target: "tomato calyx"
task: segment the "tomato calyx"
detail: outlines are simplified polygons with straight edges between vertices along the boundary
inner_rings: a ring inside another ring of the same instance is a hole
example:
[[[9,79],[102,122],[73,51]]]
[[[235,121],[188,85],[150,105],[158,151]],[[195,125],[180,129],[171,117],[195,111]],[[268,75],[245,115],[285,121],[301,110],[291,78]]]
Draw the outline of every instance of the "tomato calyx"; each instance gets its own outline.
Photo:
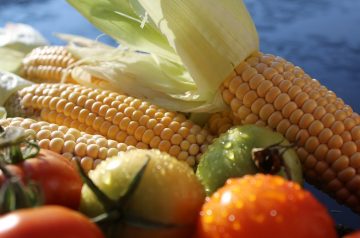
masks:
[[[24,184],[19,177],[11,173],[6,167],[3,161],[0,160],[0,169],[4,175],[6,179],[4,183],[0,189],[0,214],[4,214],[18,209],[35,207],[39,206],[43,204],[43,199],[42,193],[40,188],[37,184],[32,181],[29,181],[26,186]]]
[[[9,127],[4,130],[0,125],[0,142],[1,160],[8,164],[16,164],[21,162],[29,158],[32,158],[39,154],[40,149],[39,145],[33,141],[29,139],[29,135],[26,134],[24,129],[19,127]]]
[[[82,178],[84,182],[90,189],[92,191],[103,206],[105,211],[105,213],[99,215],[91,219],[95,223],[101,227],[105,234],[106,233],[107,237],[112,237],[116,234],[115,227],[117,229],[125,226],[126,225],[142,228],[155,229],[159,229],[179,227],[179,225],[171,224],[166,224],[142,218],[129,213],[126,209],[126,206],[129,201],[140,183],[149,162],[151,158],[148,158],[136,174],[130,183],[128,189],[124,195],[117,200],[114,200],[108,197],[105,193],[101,191],[93,181],[88,177],[86,173],[82,168],[79,161],[76,161],[78,169]]]
[[[284,161],[283,155],[288,149],[293,148],[296,144],[282,145],[283,139],[281,141],[263,148],[252,148],[252,158],[259,172],[266,174],[270,174],[274,175],[280,172],[281,168],[284,168],[285,173],[287,180],[292,180],[293,177],[291,173],[291,170]]]
[[[31,141],[27,140],[27,136],[22,128],[10,127],[5,130],[0,126],[0,171],[4,174],[5,180],[0,189],[0,214],[7,213],[22,208],[26,208],[35,207],[43,204],[43,198],[41,190],[38,184],[33,181],[28,181],[27,186],[23,183],[20,177],[15,175],[6,168],[6,164],[20,163],[22,161],[28,158],[32,158],[38,154],[40,149],[38,145]],[[21,146],[25,144],[25,148]]]

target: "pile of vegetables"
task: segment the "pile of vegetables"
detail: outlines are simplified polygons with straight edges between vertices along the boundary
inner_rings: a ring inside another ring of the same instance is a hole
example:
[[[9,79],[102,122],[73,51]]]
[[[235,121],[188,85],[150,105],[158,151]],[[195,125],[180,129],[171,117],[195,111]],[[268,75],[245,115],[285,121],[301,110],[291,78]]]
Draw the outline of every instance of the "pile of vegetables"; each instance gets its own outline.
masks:
[[[116,156],[106,159],[87,175],[78,162],[77,167],[79,171],[64,157],[49,150],[41,149],[23,129],[16,127],[9,127],[2,131],[0,141],[1,149],[1,204],[0,231],[1,237],[25,237],[31,234],[37,237],[159,237],[212,237],[225,236],[236,237],[243,235],[257,237],[268,232],[269,227],[280,237],[286,237],[290,231],[297,230],[298,237],[317,236],[337,237],[334,223],[324,207],[308,192],[302,189],[299,184],[274,175],[248,175],[243,178],[227,180],[226,185],[205,199],[205,191],[200,181],[201,175],[196,175],[190,166],[159,150],[146,150],[136,149],[120,153]],[[302,215],[298,217],[300,209]]]
[[[296,66],[279,57],[261,53],[256,29],[244,4],[237,0],[153,1],[67,0],[81,13],[98,28],[118,41],[120,45],[116,48],[81,37],[62,34],[58,36],[68,41],[68,46],[32,46],[33,50],[14,55],[14,63],[0,74],[0,237],[163,237],[194,237],[198,238],[227,237],[266,237],[270,235],[278,237],[338,237],[353,230],[339,229],[326,209],[313,195],[302,187],[304,180],[315,185],[356,212],[360,212],[360,116],[334,94]],[[360,237],[355,233],[346,237]]]

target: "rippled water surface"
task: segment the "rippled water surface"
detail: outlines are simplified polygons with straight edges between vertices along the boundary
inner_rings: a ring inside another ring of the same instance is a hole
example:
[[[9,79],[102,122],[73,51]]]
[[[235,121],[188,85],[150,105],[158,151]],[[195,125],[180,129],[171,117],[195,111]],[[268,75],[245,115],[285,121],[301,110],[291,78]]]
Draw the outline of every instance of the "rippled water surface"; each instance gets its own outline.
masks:
[[[302,67],[306,72],[332,90],[356,111],[360,113],[360,0],[318,0],[314,1],[308,0],[244,0],[248,7],[253,17],[259,33],[262,51],[278,55],[283,57]],[[95,38],[101,34],[69,5],[63,0],[0,0],[0,27],[7,22],[21,22],[29,24],[36,28],[53,44],[62,44],[51,34],[58,32],[82,35],[91,38]],[[355,228],[360,228],[360,216],[353,213],[348,209],[339,205],[331,199],[311,187],[307,186],[320,200],[326,204],[336,221]],[[111,44],[115,43],[110,38],[103,37],[100,39]]]

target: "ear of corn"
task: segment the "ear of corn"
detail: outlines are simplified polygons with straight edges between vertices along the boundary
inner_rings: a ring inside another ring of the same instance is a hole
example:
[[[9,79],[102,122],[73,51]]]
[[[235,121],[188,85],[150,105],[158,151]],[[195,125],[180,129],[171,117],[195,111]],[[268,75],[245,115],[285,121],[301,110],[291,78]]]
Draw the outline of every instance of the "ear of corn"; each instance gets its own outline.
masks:
[[[62,81],[70,83],[75,83],[75,80],[71,76],[71,70],[69,66],[78,60],[63,46],[44,46],[33,49],[23,60],[21,72],[21,76],[27,79],[36,83],[58,83]]]
[[[42,120],[64,126],[74,128],[90,134],[99,134],[109,139],[144,149],[151,148],[155,148],[168,153],[180,160],[186,161],[189,165],[194,166],[202,153],[206,148],[207,144],[212,141],[212,137],[208,131],[195,124],[189,120],[182,114],[174,112],[170,112],[144,101],[128,96],[104,90],[88,88],[83,86],[70,84],[35,84],[19,91],[14,97],[19,97],[16,100],[12,99],[12,103],[6,102],[5,107],[11,117],[13,117],[20,113],[13,109],[19,109],[23,115],[28,111],[32,111],[36,115]],[[21,105],[14,105],[17,101]],[[26,115],[27,118],[33,115]]]
[[[23,58],[20,75],[30,81],[37,83],[66,83],[81,84],[93,87],[106,88],[106,84],[104,80],[92,75],[78,67],[73,67],[74,63],[79,61],[80,59],[73,54],[64,46],[45,46],[36,48]],[[118,87],[117,90],[121,90]]]
[[[222,87],[222,95],[224,100],[230,107],[237,124],[255,124],[267,126],[281,133],[289,140],[297,144],[297,151],[301,159],[307,180],[333,195],[339,201],[348,205],[360,213],[360,116],[355,112],[332,92],[310,77],[299,68],[279,57],[257,53],[249,55],[258,50],[258,39],[255,26],[242,0],[228,0],[224,1],[210,0],[184,1],[180,0],[164,1],[159,0],[152,2],[140,0],[130,3],[131,8],[125,8],[112,4],[105,7],[129,13],[136,18],[142,19],[141,13],[146,12],[149,21],[143,21],[144,27],[153,27],[165,37],[171,47],[177,52],[182,64],[185,65],[200,94],[210,102],[215,98],[214,94]],[[80,4],[74,0],[67,0],[101,29],[114,29],[118,26],[106,14],[101,22],[95,21],[91,10],[96,7],[90,0],[88,4]],[[129,29],[120,27],[122,31],[134,31],[135,41],[128,42],[128,35],[117,35],[119,41],[131,43],[149,43],[142,40],[152,36],[148,31],[139,31],[138,25],[129,23]],[[159,55],[159,51],[147,48],[150,54]],[[214,122],[212,130],[221,131],[219,125]],[[129,22],[134,20],[129,18],[117,23]],[[216,120],[215,116],[211,119]]]
[[[207,122],[205,126],[213,135],[218,136],[223,133],[225,132],[233,126],[236,125],[240,125],[241,121],[236,119],[231,111],[222,111],[224,112],[219,112],[211,114],[211,115]]]
[[[61,46],[54,46],[40,47],[35,49],[23,59],[22,70],[22,76],[31,81],[37,83],[57,83],[62,82],[73,83],[95,88],[99,88],[128,94],[138,98],[144,98],[159,106],[166,108],[170,108],[175,111],[186,111],[201,112],[206,108],[213,111],[217,108],[226,108],[219,93],[214,100],[210,102],[205,103],[203,97],[197,93],[196,87],[183,66],[168,60],[126,49],[99,45],[95,43],[88,46],[77,46],[73,43],[65,47]]]
[[[236,67],[232,75],[223,83],[222,90],[223,99],[231,108],[234,117],[242,124],[255,124],[267,126],[281,133],[290,141],[297,144],[297,152],[301,160],[307,180],[326,191],[339,201],[345,203],[358,212],[360,212],[360,116],[352,111],[351,107],[347,105],[331,91],[309,76],[300,68],[279,57],[258,52],[252,55]]]
[[[22,106],[21,100],[22,101],[21,97],[19,97],[18,92],[15,92],[8,97],[4,104],[4,108],[6,109],[8,117],[21,117],[30,118],[36,120],[40,120],[40,111],[31,107],[26,108]]]
[[[29,118],[25,119],[20,117],[15,118],[0,119],[0,126],[5,128],[10,127],[22,127],[28,135],[33,136],[38,142],[40,147],[44,149],[48,149],[60,154],[67,158],[75,164],[75,160],[80,160],[82,166],[86,172],[94,168],[103,160],[109,157],[117,155],[119,151],[124,151],[136,148],[133,146],[129,146],[123,143],[119,143],[113,140],[106,139],[105,137],[98,135],[91,135],[73,128],[68,127],[42,121],[37,121]]]

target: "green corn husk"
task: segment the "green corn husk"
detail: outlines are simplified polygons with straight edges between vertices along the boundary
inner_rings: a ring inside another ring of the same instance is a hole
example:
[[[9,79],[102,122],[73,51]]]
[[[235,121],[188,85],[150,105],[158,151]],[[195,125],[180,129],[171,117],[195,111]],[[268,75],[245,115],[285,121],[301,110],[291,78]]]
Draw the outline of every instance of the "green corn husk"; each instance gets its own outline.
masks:
[[[67,0],[71,4],[91,22],[102,31],[115,39],[123,46],[130,50],[126,53],[115,50],[106,55],[90,57],[82,62],[82,68],[91,75],[97,75],[131,95],[142,97],[169,109],[186,112],[211,112],[220,111],[225,108],[219,92],[219,87],[225,78],[232,72],[233,68],[255,51],[257,51],[259,42],[255,26],[243,2],[238,0],[200,0],[188,1],[174,0],[170,1],[160,0],[147,1],[141,0]],[[114,69],[109,73],[109,68]]]

